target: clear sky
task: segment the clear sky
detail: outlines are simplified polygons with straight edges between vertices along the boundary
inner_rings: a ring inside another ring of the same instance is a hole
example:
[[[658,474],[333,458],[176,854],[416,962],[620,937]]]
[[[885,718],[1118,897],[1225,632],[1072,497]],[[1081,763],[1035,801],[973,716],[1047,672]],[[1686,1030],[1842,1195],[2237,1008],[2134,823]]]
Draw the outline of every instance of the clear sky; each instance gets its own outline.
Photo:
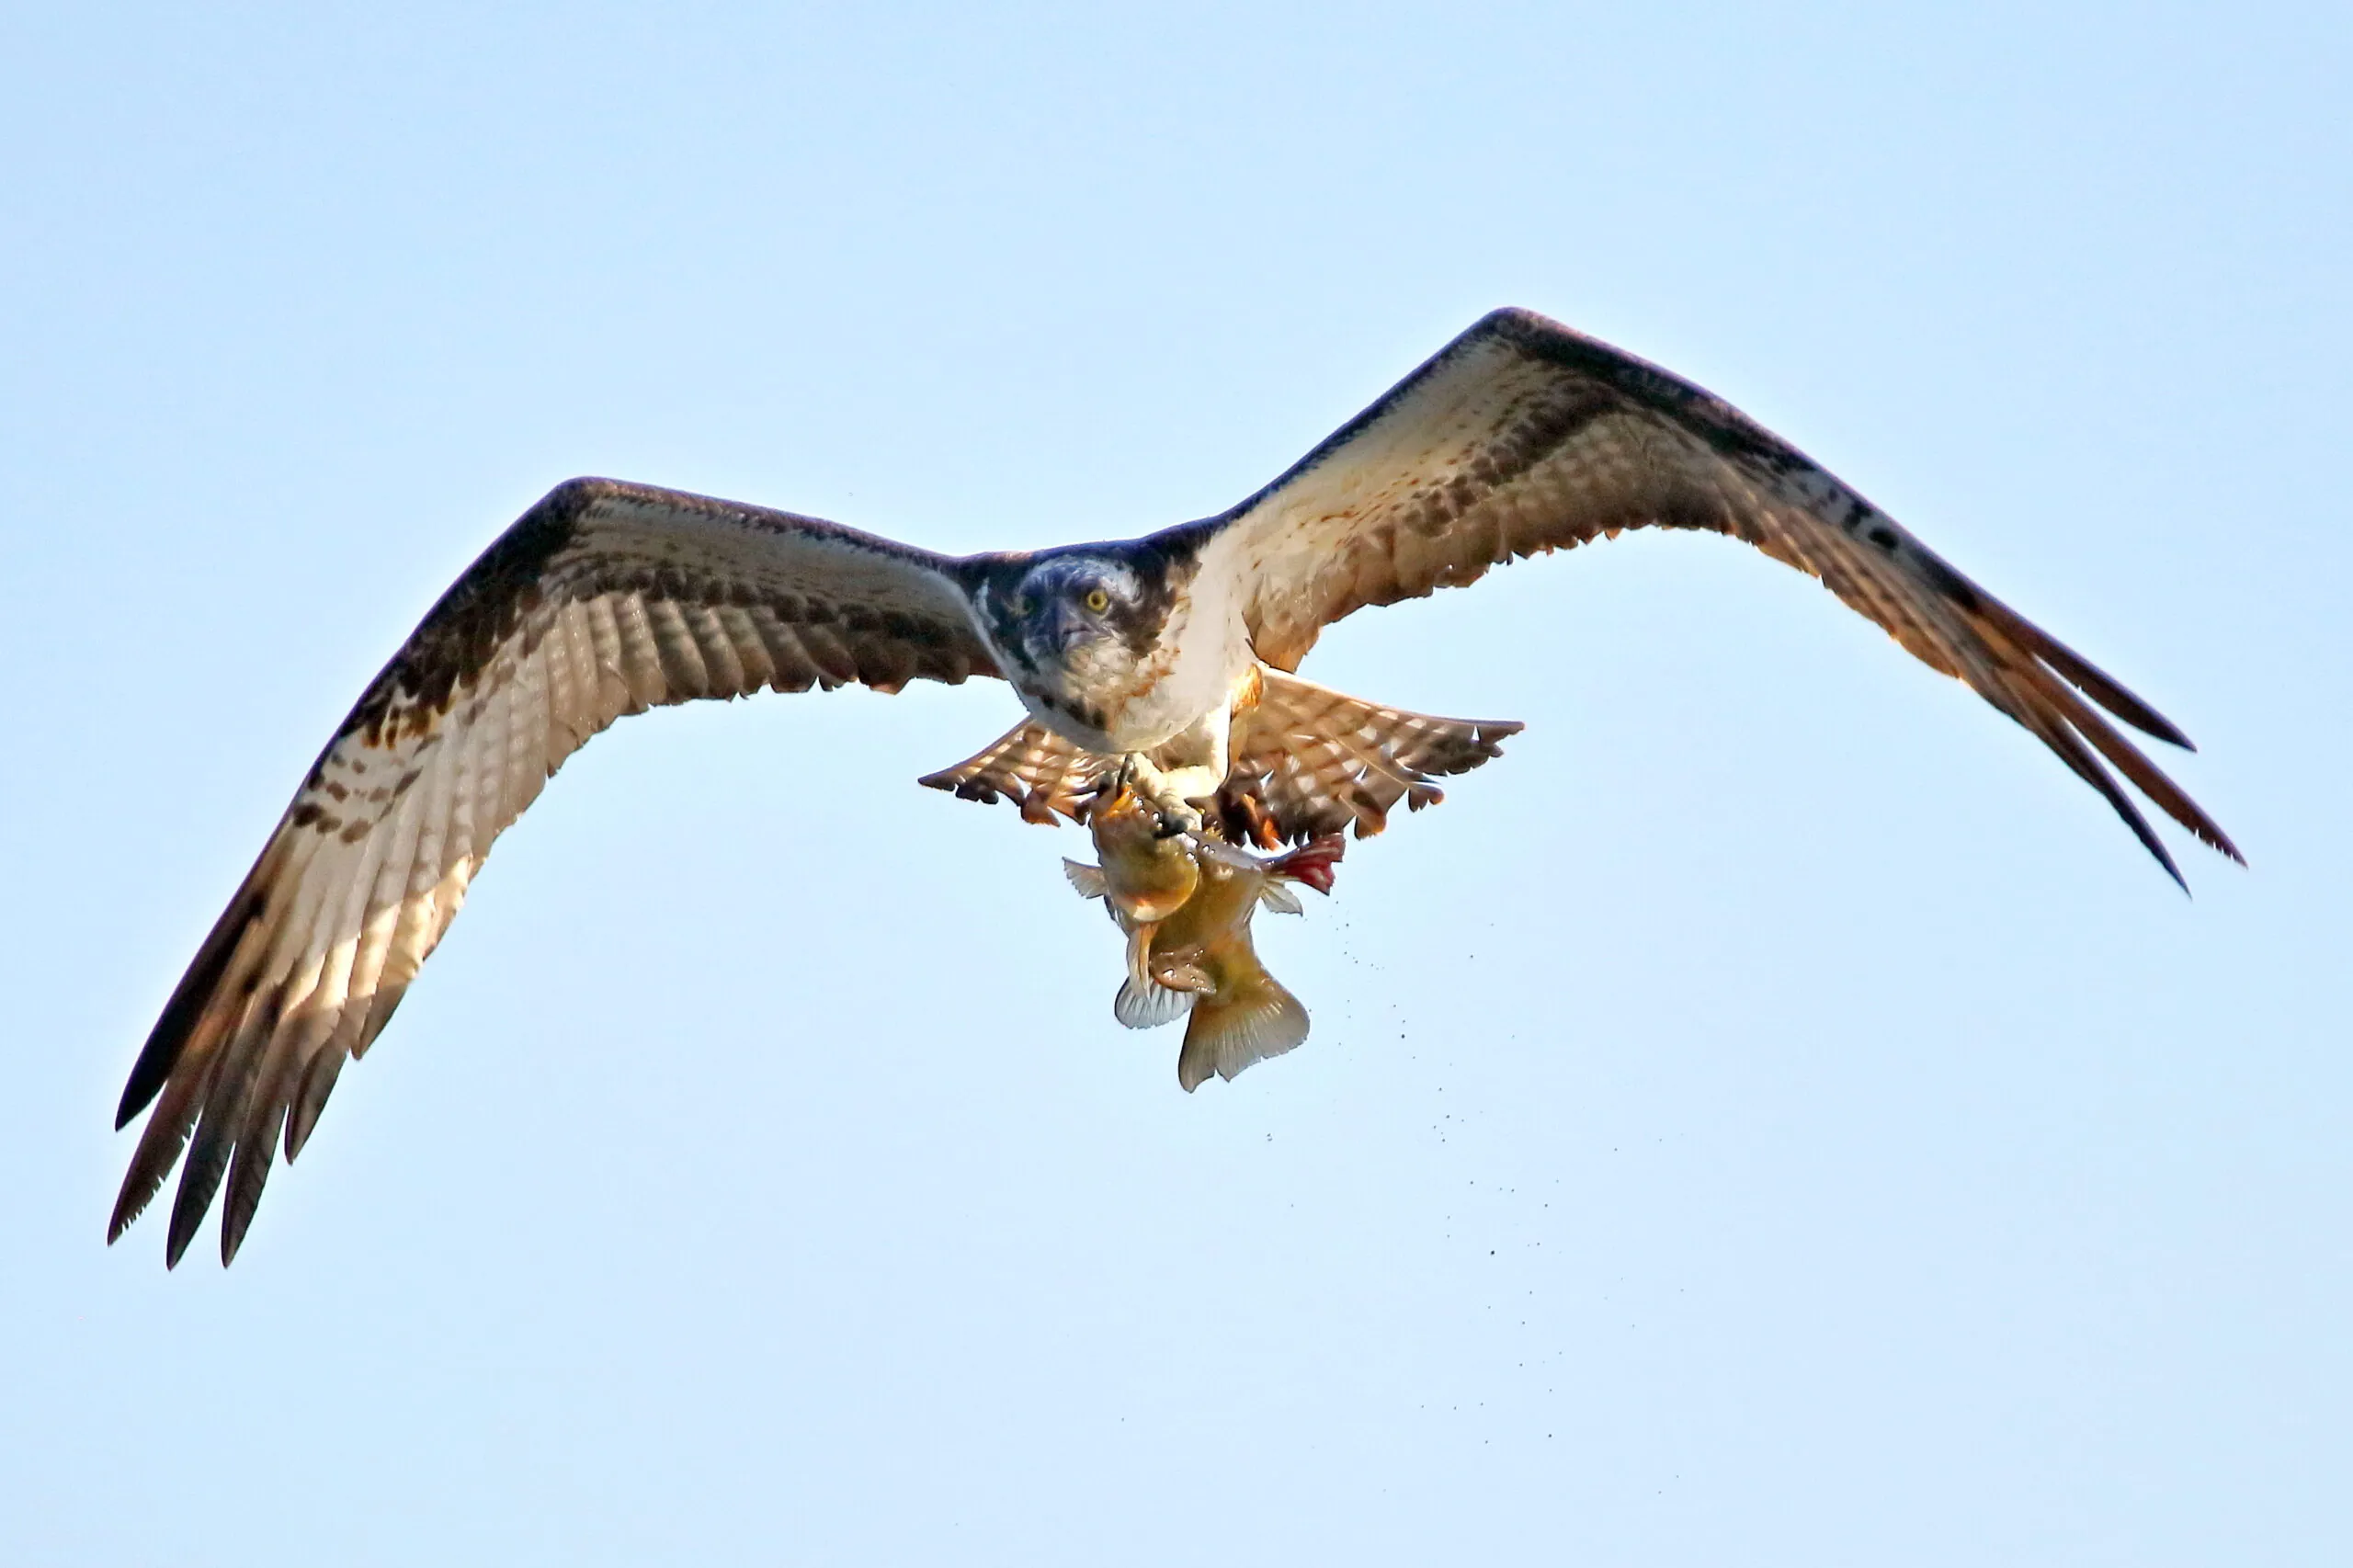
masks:
[[[2345,785],[2353,759],[2345,452],[2353,240],[2353,36],[2343,6],[2214,6],[956,7],[92,6],[0,10],[0,454],[11,722],[0,766],[10,1133],[0,1144],[0,1533],[26,1564],[835,1562],[2329,1563],[2353,1561]],[[223,1274],[206,1240],[169,1276],[155,1215],[109,1251],[101,1231],[130,1143],[110,1112],[146,1027],[335,722],[434,597],[502,526],[563,477],[603,472],[780,506],[954,551],[1120,536],[1218,510],[1261,483],[1484,310],[1536,308],[1692,376],[1824,461],[1978,579],[2144,694],[2201,744],[2175,771],[2248,851],[2244,873],[2174,834],[2193,899],[2033,740],[1790,572],[1722,540],[1633,537],[1338,628],[1302,673],[1399,705],[1529,722],[1504,758],[1349,857],[1334,900],[1259,937],[1316,1023],[1302,1051],[1186,1096],[1173,1036],[1113,1024],[1119,939],[1058,872],[1084,840],[913,787],[1013,721],[1003,687],[756,699],[629,720],[577,757],[493,857],[452,934]]]

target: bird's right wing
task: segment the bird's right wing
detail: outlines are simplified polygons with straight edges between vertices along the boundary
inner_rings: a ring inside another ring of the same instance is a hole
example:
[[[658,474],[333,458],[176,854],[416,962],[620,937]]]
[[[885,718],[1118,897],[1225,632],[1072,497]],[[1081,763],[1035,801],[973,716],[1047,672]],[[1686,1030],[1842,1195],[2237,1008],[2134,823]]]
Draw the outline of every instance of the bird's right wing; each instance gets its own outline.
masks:
[[[917,676],[953,683],[997,670],[972,624],[954,561],[813,519],[605,480],[575,480],[557,488],[494,542],[437,604],[337,729],[165,1008],[130,1076],[117,1126],[154,1102],[111,1218],[111,1240],[151,1201],[194,1133],[169,1228],[167,1261],[178,1261],[226,1175],[222,1257],[233,1257],[258,1201],[280,1132],[289,1159],[301,1151],[346,1059],[364,1052],[446,929],[494,838],[529,805],[563,760],[620,716],[683,700],[860,683],[889,691]]]

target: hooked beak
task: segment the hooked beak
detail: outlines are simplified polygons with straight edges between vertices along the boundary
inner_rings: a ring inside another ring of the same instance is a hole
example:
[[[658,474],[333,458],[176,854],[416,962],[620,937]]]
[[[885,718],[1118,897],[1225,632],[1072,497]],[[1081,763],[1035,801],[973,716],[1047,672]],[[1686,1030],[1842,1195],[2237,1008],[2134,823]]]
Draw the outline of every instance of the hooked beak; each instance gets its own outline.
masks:
[[[1099,635],[1098,630],[1075,608],[1066,603],[1058,603],[1052,608],[1047,626],[1047,637],[1057,653],[1066,653],[1077,644]]]

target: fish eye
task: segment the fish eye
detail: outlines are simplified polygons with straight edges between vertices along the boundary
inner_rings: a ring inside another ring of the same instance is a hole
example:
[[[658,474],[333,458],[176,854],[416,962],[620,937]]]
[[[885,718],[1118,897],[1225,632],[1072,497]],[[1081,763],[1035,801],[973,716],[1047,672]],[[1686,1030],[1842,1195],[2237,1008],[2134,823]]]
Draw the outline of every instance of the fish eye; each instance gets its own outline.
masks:
[[[1105,589],[1098,585],[1088,590],[1082,601],[1086,608],[1091,613],[1101,614],[1109,608],[1110,597]]]

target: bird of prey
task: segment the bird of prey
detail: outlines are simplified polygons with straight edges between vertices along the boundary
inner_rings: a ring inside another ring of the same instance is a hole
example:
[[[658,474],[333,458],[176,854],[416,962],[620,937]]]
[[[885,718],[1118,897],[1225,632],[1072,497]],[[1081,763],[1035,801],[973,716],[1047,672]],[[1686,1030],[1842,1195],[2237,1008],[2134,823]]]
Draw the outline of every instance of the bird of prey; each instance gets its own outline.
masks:
[[[1529,312],[1506,309],[1481,320],[1269,484],[1222,514],[1129,540],[952,558],[813,518],[632,483],[585,478],[560,484],[495,540],[430,610],[337,728],[165,1006],[128,1079],[117,1126],[153,1106],[113,1212],[110,1240],[138,1217],[187,1151],[165,1249],[176,1264],[226,1178],[221,1256],[234,1257],[279,1146],[298,1155],[347,1060],[367,1051],[449,925],[490,846],[570,754],[619,717],[692,699],[1000,676],[1028,709],[1028,722],[965,763],[924,780],[979,799],[1011,798],[1033,819],[1069,810],[1115,766],[1142,787],[1169,832],[1198,830],[1203,812],[1241,812],[1264,838],[1304,841],[1348,822],[1373,832],[1392,805],[1435,799],[1434,778],[1479,765],[1516,726],[1409,714],[1324,690],[1292,675],[1324,627],[1355,611],[1474,582],[1495,565],[1646,527],[1720,532],[1810,574],[1927,665],[1961,680],[2037,737],[2106,800],[2177,881],[2175,862],[2109,767],[2199,840],[2238,860],[2224,833],[2099,712],[2179,746],[2188,741],[2150,706],[1972,583],[1834,475],[1726,403],[1677,376]]]

